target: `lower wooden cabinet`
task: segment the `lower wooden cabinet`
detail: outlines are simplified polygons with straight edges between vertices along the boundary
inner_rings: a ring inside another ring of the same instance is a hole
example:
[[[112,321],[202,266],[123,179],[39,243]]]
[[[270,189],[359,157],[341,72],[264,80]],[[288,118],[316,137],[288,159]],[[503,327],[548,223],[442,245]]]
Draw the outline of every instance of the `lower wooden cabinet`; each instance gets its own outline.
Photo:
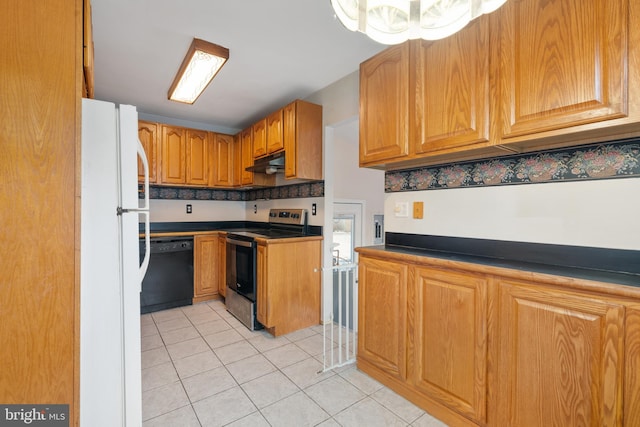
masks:
[[[410,371],[410,382],[418,391],[427,395],[440,403],[481,424],[486,421],[487,322],[488,316],[487,291],[488,284],[485,276],[426,267],[416,267],[414,271],[414,279],[409,285],[409,310],[413,315],[408,321],[412,334],[408,337],[413,347],[413,358],[409,361]]]
[[[215,298],[219,295],[220,267],[220,260],[219,237],[217,233],[208,235],[199,235],[194,237],[194,294],[193,303],[195,303]]]
[[[273,336],[279,336],[320,323],[321,265],[321,239],[301,239],[289,238],[283,239],[258,240],[257,249],[257,318]]]
[[[218,292],[220,296],[226,297],[226,233],[220,233],[218,239]]]
[[[593,282],[414,256],[406,256],[361,248],[359,264],[359,301],[358,368],[389,387],[451,426],[640,426],[640,295],[631,288],[620,291],[613,285],[594,286]]]
[[[550,426],[557,425],[616,426],[623,419],[622,406],[623,387],[625,307],[622,302],[537,286],[533,283],[500,280],[498,285],[500,297],[498,320],[500,326],[498,366],[498,395],[501,403],[497,410],[500,425]]]
[[[363,360],[390,375],[402,380],[406,379],[407,300],[407,265],[361,257],[359,267],[359,278],[358,299],[359,303],[358,320],[358,358]]]

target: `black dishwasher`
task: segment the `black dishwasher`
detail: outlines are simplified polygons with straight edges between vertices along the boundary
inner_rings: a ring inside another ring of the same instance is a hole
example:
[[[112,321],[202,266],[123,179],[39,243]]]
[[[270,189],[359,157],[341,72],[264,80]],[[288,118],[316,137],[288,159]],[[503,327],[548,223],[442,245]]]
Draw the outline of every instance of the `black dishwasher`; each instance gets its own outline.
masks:
[[[150,242],[150,248],[151,254],[148,269],[142,283],[141,300],[141,314],[192,304],[194,281],[193,252],[193,237],[165,237],[163,238],[152,238]],[[145,249],[144,240],[140,240],[140,260],[144,257]]]

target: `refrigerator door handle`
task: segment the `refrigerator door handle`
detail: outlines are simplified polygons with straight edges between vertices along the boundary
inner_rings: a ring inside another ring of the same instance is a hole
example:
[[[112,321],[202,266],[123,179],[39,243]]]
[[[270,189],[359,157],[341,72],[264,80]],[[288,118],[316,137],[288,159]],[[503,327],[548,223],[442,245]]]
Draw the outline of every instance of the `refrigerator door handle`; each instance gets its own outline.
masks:
[[[145,151],[139,139],[137,139],[137,153],[142,162],[144,171],[144,206],[140,209],[139,214],[144,215],[145,221],[144,219],[145,229],[144,233],[145,243],[145,255],[139,269],[140,277],[140,283],[141,283],[147,271],[150,258],[150,228],[149,195],[149,166]]]

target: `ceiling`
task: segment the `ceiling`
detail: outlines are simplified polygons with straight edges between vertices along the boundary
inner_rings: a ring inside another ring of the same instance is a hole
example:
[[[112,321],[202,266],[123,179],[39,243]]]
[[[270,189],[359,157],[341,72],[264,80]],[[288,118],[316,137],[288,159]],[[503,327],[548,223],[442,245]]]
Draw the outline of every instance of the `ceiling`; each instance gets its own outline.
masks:
[[[357,70],[360,63],[386,47],[370,40],[365,35],[346,30],[335,16],[328,0],[92,0],[93,25],[95,56],[95,95],[97,99],[134,105],[143,113],[239,130],[297,98],[304,98]],[[228,48],[230,52],[229,60],[198,100],[192,106],[167,100],[167,92],[194,36]]]

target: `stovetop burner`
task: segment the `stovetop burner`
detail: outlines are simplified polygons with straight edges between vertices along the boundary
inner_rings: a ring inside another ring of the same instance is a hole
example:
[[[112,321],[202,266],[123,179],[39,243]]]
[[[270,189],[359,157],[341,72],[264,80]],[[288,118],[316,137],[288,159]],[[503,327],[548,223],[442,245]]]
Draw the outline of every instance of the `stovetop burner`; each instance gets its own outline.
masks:
[[[252,239],[257,237],[262,238],[282,238],[303,237],[307,235],[307,213],[305,209],[271,209],[269,213],[269,228],[254,228],[228,232],[231,235],[242,236],[248,239]]]

